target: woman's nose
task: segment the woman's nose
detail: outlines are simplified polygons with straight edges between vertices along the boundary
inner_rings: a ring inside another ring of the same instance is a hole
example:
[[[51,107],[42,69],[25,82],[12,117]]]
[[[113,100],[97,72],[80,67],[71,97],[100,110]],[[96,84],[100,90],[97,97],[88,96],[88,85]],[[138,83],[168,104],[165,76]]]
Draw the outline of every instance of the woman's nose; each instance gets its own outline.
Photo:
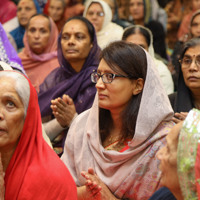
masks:
[[[100,77],[97,82],[96,84],[96,88],[104,88],[105,87],[105,83],[103,82],[102,77]]]

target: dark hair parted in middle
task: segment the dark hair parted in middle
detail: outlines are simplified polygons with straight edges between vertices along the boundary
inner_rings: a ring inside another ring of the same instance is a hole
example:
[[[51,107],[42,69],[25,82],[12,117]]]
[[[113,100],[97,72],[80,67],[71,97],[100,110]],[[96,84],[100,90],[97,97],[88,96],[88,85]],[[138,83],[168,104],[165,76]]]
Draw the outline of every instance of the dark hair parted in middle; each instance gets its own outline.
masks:
[[[84,17],[80,16],[76,16],[69,18],[65,23],[65,24],[69,22],[70,21],[75,20],[79,20],[83,22],[86,26],[88,30],[89,36],[90,34],[91,44],[94,40],[95,30],[92,24],[89,20]],[[62,33],[62,30],[61,31]]]
[[[193,38],[188,41],[186,42],[185,43],[183,47],[182,51],[180,55],[180,59],[183,59],[184,56],[186,51],[190,48],[195,47],[200,45],[200,38]]]
[[[147,71],[147,62],[146,55],[143,49],[139,46],[135,44],[129,43],[124,42],[126,41],[118,41],[109,44],[101,53],[100,59],[104,59],[110,68],[117,73],[128,76],[131,79],[135,79],[142,78],[145,82]],[[121,113],[122,123],[122,141],[127,138],[131,138],[134,136],[135,130],[136,121],[140,105],[142,95],[142,91],[137,95],[133,95],[128,104],[125,110]],[[99,116],[100,124],[99,123],[101,136],[102,141],[104,141],[109,131],[112,127],[112,122],[110,114],[110,111],[106,110],[107,109],[100,108]]]
[[[133,25],[135,26],[131,26],[125,29],[124,34],[123,32],[122,40],[124,40],[124,41],[130,36],[138,33],[144,36],[145,39],[147,44],[148,44],[148,48],[150,46],[151,42],[151,36],[149,32],[148,32],[146,28],[144,28],[139,25]]]

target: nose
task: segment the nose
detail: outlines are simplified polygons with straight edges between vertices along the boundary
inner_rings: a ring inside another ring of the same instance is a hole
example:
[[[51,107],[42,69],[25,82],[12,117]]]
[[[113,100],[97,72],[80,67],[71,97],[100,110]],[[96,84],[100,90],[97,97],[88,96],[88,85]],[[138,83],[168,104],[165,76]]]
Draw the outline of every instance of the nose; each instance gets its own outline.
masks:
[[[75,40],[74,36],[71,36],[68,40],[68,45],[72,45],[75,44]]]
[[[40,34],[39,31],[36,30],[34,33],[34,37],[37,38],[39,38]]]
[[[105,84],[102,79],[102,77],[100,77],[96,84],[96,88],[105,88]]]
[[[190,71],[198,71],[199,66],[198,68],[196,61],[197,60],[193,60],[189,68]]]

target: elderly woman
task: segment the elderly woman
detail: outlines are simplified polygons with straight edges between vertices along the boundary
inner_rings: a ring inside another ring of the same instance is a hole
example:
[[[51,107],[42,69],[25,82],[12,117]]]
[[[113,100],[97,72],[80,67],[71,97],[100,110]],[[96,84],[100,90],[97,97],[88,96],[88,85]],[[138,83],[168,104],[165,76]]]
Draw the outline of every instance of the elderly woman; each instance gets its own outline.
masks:
[[[18,51],[22,51],[21,50],[24,46],[23,41],[23,37],[25,32],[25,28],[29,21],[30,17],[37,13],[41,13],[41,11],[38,3],[37,0],[21,0],[18,2],[17,9],[17,16],[19,23],[19,27],[18,27],[12,31],[10,33],[14,39],[16,43]]]
[[[0,117],[1,121],[0,126],[1,133],[0,150],[3,169],[5,175],[4,179],[5,183],[5,199],[43,199],[47,200],[62,199],[70,199],[72,200],[77,199],[77,194],[74,182],[68,170],[52,149],[48,145],[44,140],[42,136],[41,116],[38,104],[38,99],[36,91],[28,79],[27,79],[20,73],[12,71],[0,71]]]
[[[192,109],[189,113],[186,119],[182,122],[173,127],[173,128],[166,138],[167,142],[166,146],[158,151],[157,156],[160,161],[160,168],[162,172],[161,181],[162,185],[168,187],[173,194],[177,200],[185,200],[200,199],[200,138],[200,134],[199,130],[200,126],[200,111],[196,109]],[[175,198],[165,198],[166,192],[163,195],[164,188],[160,188],[149,200],[167,199],[171,200]],[[170,193],[168,190],[168,196]],[[161,198],[156,198],[159,196]]]
[[[180,64],[179,62],[180,71],[179,75],[177,92],[174,93],[170,95],[169,96],[171,104],[175,113],[175,115],[173,119],[176,123],[180,121],[180,120],[184,120],[187,115],[188,111],[194,108],[200,109],[200,101],[199,97],[200,93],[200,38],[194,38],[185,43],[180,56]]]
[[[60,67],[56,69],[49,74],[40,88],[39,99],[41,114],[43,118],[43,122],[48,121],[50,122],[45,124],[46,132],[54,143],[54,147],[58,154],[62,153],[62,149],[67,131],[67,129],[63,134],[63,130],[68,128],[76,112],[80,113],[91,107],[96,92],[95,85],[90,80],[90,75],[95,69],[96,71],[99,61],[98,56],[100,52],[97,42],[94,27],[85,17],[73,17],[66,22],[58,38],[58,58],[60,65]],[[63,117],[58,116],[56,112],[52,111],[58,105],[54,105],[58,102],[62,103],[59,107],[62,111]],[[56,116],[57,120],[50,120]],[[53,104],[51,109],[51,102]],[[51,123],[56,123],[52,125]],[[57,124],[58,120],[59,124]]]
[[[160,173],[158,167],[158,161],[155,157],[156,152],[165,144],[165,137],[174,124],[171,120],[173,113],[169,101],[151,57],[147,52],[138,45],[121,41],[110,43],[102,52],[101,59],[98,69],[91,76],[92,82],[96,83],[97,93],[92,108],[82,113],[74,119],[71,125],[66,139],[64,153],[61,158],[69,169],[76,183],[78,191],[78,199],[96,199],[91,194],[90,190],[85,185],[85,178],[97,182],[101,188],[100,194],[102,199],[121,199],[125,198],[137,200],[147,200],[152,194],[156,190],[160,187]],[[88,171],[88,173],[84,172],[81,176],[81,171]]]
[[[31,82],[39,93],[39,87],[50,72],[59,66],[57,55],[57,42],[58,32],[57,28],[55,24],[51,18],[42,14],[38,14],[31,17],[29,22],[27,26],[23,41],[25,46],[21,53],[18,54],[22,61],[25,70]]]
[[[85,17],[92,23],[95,28],[97,36],[97,40],[98,44],[100,47],[102,49],[110,43],[110,42],[118,40],[121,40],[121,37],[123,33],[123,28],[115,23],[112,22],[112,11],[108,4],[102,0],[93,0],[86,2],[85,9],[83,15]]]
[[[173,54],[171,56],[172,63],[174,68],[174,75],[173,75],[175,83],[176,89],[177,90],[178,81],[178,77],[180,70],[180,65],[179,61],[180,59],[180,55],[182,51],[185,42],[186,42],[191,39],[196,37],[200,37],[200,10],[197,10],[193,15],[191,18],[191,20],[189,26],[189,31],[186,37],[182,38],[182,40],[178,40],[175,45],[173,52]]]
[[[152,57],[153,58],[157,68],[162,81],[164,87],[168,95],[174,92],[174,86],[172,76],[168,68],[162,61],[155,58],[153,44],[153,36],[150,30],[149,29],[144,27],[145,26],[138,25],[134,25],[127,28],[126,28],[121,39],[127,42],[131,42],[139,45],[149,52]]]

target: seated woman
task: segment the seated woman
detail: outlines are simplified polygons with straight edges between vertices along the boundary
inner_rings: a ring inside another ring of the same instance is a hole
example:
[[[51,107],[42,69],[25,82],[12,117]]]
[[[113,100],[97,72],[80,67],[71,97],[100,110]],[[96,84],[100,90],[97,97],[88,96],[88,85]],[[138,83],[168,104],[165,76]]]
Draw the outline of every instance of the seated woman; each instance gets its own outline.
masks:
[[[67,168],[45,141],[42,136],[41,116],[38,104],[38,99],[36,91],[28,79],[20,73],[13,71],[0,71],[0,113],[1,125],[0,123],[1,134],[0,149],[3,171],[5,175],[4,179],[5,183],[5,199],[41,199],[48,200],[63,199],[72,200],[77,199],[77,193],[75,184]],[[2,178],[2,169],[0,173]]]
[[[55,23],[57,27],[59,32],[60,32],[63,27],[65,23],[64,13],[65,11],[66,5],[65,0],[49,0],[48,11],[48,15],[52,18]]]
[[[91,78],[94,83],[96,83],[97,93],[92,108],[82,113],[74,119],[70,127],[65,144],[64,153],[61,158],[70,171],[76,183],[78,191],[78,199],[96,199],[85,185],[85,180],[80,173],[83,171],[89,171],[84,176],[98,182],[102,189],[100,194],[102,199],[122,199],[147,200],[152,194],[156,190],[160,187],[160,172],[158,166],[158,161],[155,157],[156,152],[165,144],[165,136],[170,131],[174,124],[171,120],[173,113],[166,93],[163,87],[158,73],[155,68],[154,63],[150,55],[138,45],[121,41],[117,41],[109,45],[102,51],[101,60],[97,72],[92,73]]]
[[[169,190],[168,195],[172,192],[175,197],[169,198],[165,198],[162,192],[167,189],[162,188],[155,193],[149,200],[169,199],[170,200],[185,200],[200,199],[200,142],[199,144],[200,136],[200,132],[198,131],[200,127],[200,111],[196,109],[192,109],[189,113],[186,119],[182,122],[173,127],[173,128],[166,138],[167,142],[166,146],[159,150],[156,157],[160,160],[160,168],[162,172],[161,181],[162,185],[166,186]]]
[[[177,92],[174,93],[170,95],[169,96],[170,101],[172,106],[175,113],[175,115],[173,119],[176,123],[180,121],[180,120],[184,120],[187,115],[187,112],[193,108],[195,108],[200,109],[200,101],[199,97],[200,93],[200,38],[193,38],[185,43],[180,56],[180,66],[179,64],[180,69]]]
[[[38,14],[31,17],[29,22],[27,26],[23,41],[25,46],[23,50],[18,54],[21,59],[22,63],[27,74],[31,82],[39,93],[39,87],[50,72],[59,66],[57,55],[57,45],[58,31],[56,26],[52,19],[45,15],[41,14]]]
[[[111,9],[107,3],[102,0],[92,0],[86,2],[85,9],[83,15],[85,17],[92,23],[95,28],[97,36],[97,40],[98,44],[100,47],[102,49],[107,46],[110,42],[114,41],[121,40],[121,39],[123,32],[123,28],[115,23],[112,22],[112,13]]]
[[[21,0],[18,2],[17,9],[17,17],[19,22],[19,26],[15,29],[10,32],[10,33],[15,41],[17,46],[18,51],[22,51],[20,50],[24,47],[23,38],[25,32],[25,28],[29,21],[30,17],[37,13],[41,13],[40,8],[38,4],[37,0]]]
[[[157,56],[162,58],[163,59],[168,60],[167,54],[166,51],[165,33],[164,26],[158,21],[152,19],[152,15],[151,2],[150,0],[130,0],[129,2],[129,6],[130,22],[131,22],[135,25],[141,25],[146,27],[150,29],[153,35],[153,45],[156,55]]]
[[[174,92],[174,86],[172,76],[169,70],[165,64],[160,60],[156,59],[154,56],[153,41],[153,37],[151,31],[143,26],[138,25],[134,25],[127,28],[125,30],[122,37],[122,40],[140,45],[141,46],[150,53],[150,54],[154,60],[155,63],[162,81],[164,87],[168,95]]]
[[[13,69],[21,72],[25,74],[25,72],[21,62],[21,60],[18,56],[16,51],[10,42],[5,31],[3,27],[0,22],[0,30],[1,34],[0,35],[0,47],[1,45],[0,52],[0,60],[6,63],[12,67]]]
[[[181,40],[177,40],[177,41],[174,48],[173,52],[171,56],[171,61],[174,69],[173,72],[173,77],[175,84],[175,91],[177,91],[178,80],[178,76],[180,72],[180,68],[179,63],[180,55],[181,53],[185,42],[191,39],[196,37],[200,37],[200,10],[197,10],[193,15],[190,22],[189,27],[189,31],[186,37],[182,38]]]
[[[57,153],[61,155],[67,130],[63,131],[63,130],[68,128],[76,112],[80,113],[91,107],[96,91],[95,85],[90,80],[90,74],[97,69],[99,62],[98,56],[100,52],[97,42],[94,27],[86,18],[77,16],[69,19],[65,24],[62,31],[59,35],[58,42],[58,59],[61,66],[52,71],[47,77],[44,82],[40,87],[39,102],[42,118],[43,116],[43,122],[49,121],[49,123],[44,124],[45,128],[47,134],[53,142],[54,148]],[[56,97],[61,104],[62,116],[57,116],[55,112],[52,113],[51,102],[53,103],[52,108],[56,107],[55,103],[57,102]],[[57,120],[50,120],[54,118],[54,114],[57,118]]]

